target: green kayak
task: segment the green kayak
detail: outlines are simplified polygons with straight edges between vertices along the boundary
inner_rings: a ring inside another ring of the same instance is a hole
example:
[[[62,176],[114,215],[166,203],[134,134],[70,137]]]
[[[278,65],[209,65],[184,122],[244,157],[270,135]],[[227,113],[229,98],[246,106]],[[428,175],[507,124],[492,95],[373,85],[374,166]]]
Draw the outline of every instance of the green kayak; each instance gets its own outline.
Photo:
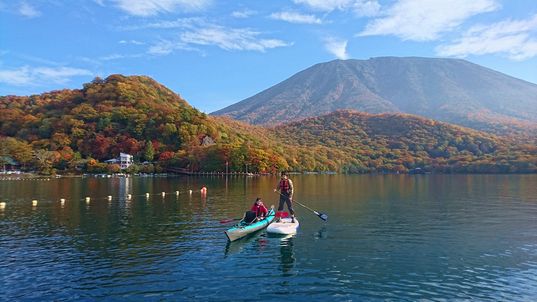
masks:
[[[229,241],[234,241],[244,237],[245,236],[267,227],[275,218],[275,214],[274,209],[270,209],[266,217],[258,221],[255,221],[251,223],[247,223],[246,221],[242,220],[236,225],[229,229],[225,231],[226,236],[228,237]]]

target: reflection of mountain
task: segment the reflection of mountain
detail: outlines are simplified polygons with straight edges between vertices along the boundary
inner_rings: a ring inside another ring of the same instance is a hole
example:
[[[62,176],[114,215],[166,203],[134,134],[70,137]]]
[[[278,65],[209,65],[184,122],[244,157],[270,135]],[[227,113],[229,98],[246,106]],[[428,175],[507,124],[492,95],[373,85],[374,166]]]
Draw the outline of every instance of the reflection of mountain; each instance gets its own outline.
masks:
[[[292,271],[294,267],[295,262],[294,251],[294,236],[292,235],[287,237],[282,238],[280,244],[280,262],[281,260],[280,269],[282,272],[282,276],[291,276],[293,275]]]

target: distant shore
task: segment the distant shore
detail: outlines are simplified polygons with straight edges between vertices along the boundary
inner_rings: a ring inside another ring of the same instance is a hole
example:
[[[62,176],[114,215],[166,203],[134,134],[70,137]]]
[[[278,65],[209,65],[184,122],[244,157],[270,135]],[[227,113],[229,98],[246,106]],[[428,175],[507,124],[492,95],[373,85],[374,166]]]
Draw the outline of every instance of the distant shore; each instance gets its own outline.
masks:
[[[71,173],[67,174],[45,175],[27,172],[23,172],[19,173],[0,173],[0,181],[5,180],[47,180],[61,178],[84,178],[88,177],[93,178],[118,178],[141,177],[167,177],[190,176],[217,176],[221,177],[226,176],[242,176],[247,177],[270,176],[277,174],[263,173],[249,173],[239,172],[235,173],[215,172],[192,172],[187,174],[179,173],[139,173],[131,174],[125,173],[103,174],[90,174],[92,173],[77,174]],[[363,173],[352,173],[322,172],[306,171],[304,172],[287,172],[291,175],[410,175],[414,176],[419,175],[423,175],[440,174],[445,175],[450,174],[455,175],[476,175],[480,174],[485,175],[508,175],[535,174],[533,173],[447,173],[437,172],[415,173],[393,173],[385,172]]]

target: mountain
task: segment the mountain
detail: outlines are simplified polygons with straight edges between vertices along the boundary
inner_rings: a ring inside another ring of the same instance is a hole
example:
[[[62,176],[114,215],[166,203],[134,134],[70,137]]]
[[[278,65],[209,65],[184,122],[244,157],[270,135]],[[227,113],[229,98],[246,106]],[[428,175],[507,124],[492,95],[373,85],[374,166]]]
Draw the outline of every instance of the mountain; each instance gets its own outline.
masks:
[[[371,114],[348,110],[342,110],[328,114],[274,127],[275,135],[286,144],[296,144],[310,150],[316,150],[315,156],[303,161],[302,165],[309,169],[315,166],[316,159],[325,158],[337,162],[332,165],[338,166],[341,171],[353,173],[376,172],[406,172],[410,169],[419,167],[429,171],[446,172],[484,173],[537,172],[537,147],[533,144],[522,144],[487,133],[407,114]]]
[[[254,124],[272,125],[320,115],[342,109],[351,109],[371,113],[408,113],[501,134],[522,132],[537,125],[537,85],[495,71],[460,59],[450,59],[381,57],[367,60],[337,60],[315,65],[294,75],[288,79],[251,97],[213,113],[217,115],[225,115]]]
[[[97,78],[80,89],[54,91],[32,96],[0,96],[0,167],[6,158],[13,158],[23,165],[23,169],[40,171],[44,173],[85,171],[93,173],[118,172],[119,166],[103,162],[123,152],[134,155],[136,162],[151,162],[132,166],[128,172],[147,172],[183,169],[191,171],[226,171],[275,172],[283,170],[302,171],[334,171],[354,173],[381,172],[404,172],[417,167],[432,171],[447,172],[537,172],[537,148],[490,134],[414,116],[401,114],[385,114],[375,115],[350,111],[341,111],[272,128],[258,126],[219,116],[208,116],[194,108],[177,94],[148,77],[112,75],[104,79]]]
[[[51,172],[51,168],[62,169],[80,167],[81,162],[90,172],[102,172],[108,166],[98,163],[116,157],[121,152],[132,154],[138,161],[156,161],[161,169],[170,166],[197,171],[212,171],[221,168],[227,160],[231,171],[243,171],[247,164],[251,171],[268,171],[288,168],[282,146],[277,146],[263,128],[246,125],[241,126],[224,118],[208,116],[194,108],[177,94],[147,76],[135,76],[112,75],[104,79],[97,78],[80,89],[54,91],[32,96],[0,96],[0,156],[9,156],[28,166]]]
[[[179,141],[179,132],[189,133],[189,128],[193,125],[205,124],[206,117],[192,107],[178,95],[148,77],[138,76],[127,77],[119,75],[112,75],[104,80],[97,78],[93,82],[85,84],[83,89],[60,90],[27,97],[7,96],[0,98],[0,108],[2,115],[0,122],[0,135],[15,137],[31,142],[34,147],[52,150],[68,146],[84,155],[99,159],[104,159],[120,152],[136,153],[147,140],[158,140],[159,144],[177,147],[193,138],[184,134]],[[126,143],[130,146],[119,146]]]

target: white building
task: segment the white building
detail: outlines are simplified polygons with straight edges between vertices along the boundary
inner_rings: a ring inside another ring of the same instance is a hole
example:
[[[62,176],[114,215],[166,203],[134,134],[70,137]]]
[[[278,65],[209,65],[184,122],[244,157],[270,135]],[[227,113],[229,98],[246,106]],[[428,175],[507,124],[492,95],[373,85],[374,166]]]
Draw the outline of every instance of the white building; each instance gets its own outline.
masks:
[[[126,169],[130,167],[133,163],[133,156],[129,154],[124,153],[120,153],[120,154],[119,158],[112,159],[104,161],[107,163],[110,163],[119,164],[121,169]]]
[[[133,156],[129,154],[124,153],[120,153],[120,155],[119,160],[121,169],[126,169],[131,165],[133,164]]]

